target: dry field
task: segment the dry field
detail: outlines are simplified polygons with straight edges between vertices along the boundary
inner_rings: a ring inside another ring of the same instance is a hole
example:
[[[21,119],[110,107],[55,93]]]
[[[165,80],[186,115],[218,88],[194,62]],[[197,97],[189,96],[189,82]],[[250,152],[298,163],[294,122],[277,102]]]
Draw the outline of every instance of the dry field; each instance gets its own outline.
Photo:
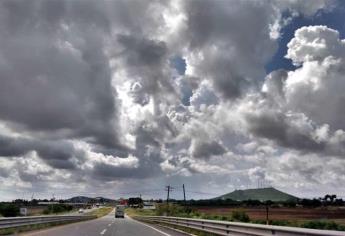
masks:
[[[272,220],[312,220],[335,219],[345,219],[345,208],[336,208],[269,208],[269,218]],[[230,215],[232,211],[237,210],[242,210],[246,212],[252,220],[257,220],[261,219],[262,220],[266,219],[266,208],[241,208],[209,207],[198,207],[194,208],[201,213],[216,215]]]

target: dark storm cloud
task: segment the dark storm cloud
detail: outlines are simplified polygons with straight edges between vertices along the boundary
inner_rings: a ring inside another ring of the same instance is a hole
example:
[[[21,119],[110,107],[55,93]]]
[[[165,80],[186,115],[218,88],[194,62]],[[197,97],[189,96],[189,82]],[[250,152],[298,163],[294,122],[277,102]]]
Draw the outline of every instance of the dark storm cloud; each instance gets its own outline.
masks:
[[[121,179],[129,179],[133,178],[135,179],[146,178],[158,175],[161,173],[158,168],[154,168],[157,166],[151,166],[151,169],[147,166],[142,166],[139,168],[126,167],[122,166],[120,167],[109,165],[102,163],[95,165],[93,169],[92,174],[93,177],[99,179],[97,180],[102,180],[111,181]]]
[[[0,135],[0,156],[7,157],[22,156],[26,154],[31,151],[36,151],[37,153],[42,159],[44,161],[51,166],[58,169],[74,169],[76,168],[75,164],[71,158],[75,158],[80,161],[84,160],[83,159],[83,152],[75,149],[71,144],[65,141],[52,141],[36,140],[24,138],[13,138]]]
[[[164,42],[155,41],[143,38],[137,38],[130,35],[118,35],[117,40],[119,43],[125,47],[125,51],[120,54],[125,57],[128,65],[133,66],[160,66],[167,52],[167,48]]]
[[[257,136],[273,140],[279,144],[279,145],[284,147],[297,149],[297,150],[317,152],[324,151],[326,146],[324,142],[318,142],[311,137],[309,133],[306,134],[301,132],[300,129],[289,124],[288,119],[282,114],[272,114],[266,113],[259,116],[248,114],[246,118],[248,123],[249,129],[250,132]]]
[[[208,142],[204,142],[203,141],[199,142],[196,142],[196,143],[193,147],[192,153],[193,157],[200,158],[208,158],[212,156],[222,155],[222,154],[226,153],[226,151],[224,147],[220,144],[215,141]]]
[[[137,83],[140,84],[140,89],[134,93],[134,100],[143,105],[147,104],[148,100],[147,95],[152,95],[156,97],[158,95],[165,92],[174,94],[175,92],[171,82],[170,74],[168,72],[169,65],[168,54],[168,49],[165,42],[157,40],[153,40],[144,36],[131,35],[117,34],[117,42],[119,43],[120,51],[113,56],[121,61],[121,67],[125,68],[127,72],[133,81],[133,84]]]
[[[269,36],[270,33],[269,24],[273,22],[270,14],[276,14],[270,5],[264,1],[260,2],[249,1],[218,1],[216,5],[211,1],[205,0],[200,1],[187,1],[183,2],[187,17],[186,23],[188,27],[183,36],[187,43],[191,52],[201,52],[203,56],[197,64],[198,75],[207,77],[211,79],[216,89],[227,99],[239,98],[249,87],[256,86],[257,80],[266,73],[263,69],[265,62],[273,52],[276,46]]]
[[[12,122],[12,127],[19,130],[22,126],[29,131],[35,131],[46,132],[47,136],[63,130],[67,138],[83,138],[94,144],[110,148],[122,148],[117,136],[118,128],[116,124],[117,111],[114,98],[116,94],[111,85],[111,73],[107,56],[104,53],[104,41],[110,27],[105,12],[105,4],[91,1],[1,1],[1,7],[0,38],[1,42],[0,55],[0,119]]]

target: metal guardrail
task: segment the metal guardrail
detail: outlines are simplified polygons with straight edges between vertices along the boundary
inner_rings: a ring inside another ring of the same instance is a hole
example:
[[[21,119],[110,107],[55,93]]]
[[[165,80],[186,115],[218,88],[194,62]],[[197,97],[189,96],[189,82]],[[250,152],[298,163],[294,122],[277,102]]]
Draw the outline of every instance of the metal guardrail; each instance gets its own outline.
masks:
[[[22,217],[12,217],[0,218],[0,229],[14,228],[24,226],[40,224],[53,223],[58,223],[73,222],[86,220],[90,220],[96,218],[95,216],[83,216],[59,215],[57,216],[44,216]]]
[[[215,235],[232,236],[267,236],[269,235],[282,236],[345,236],[345,232],[340,231],[326,230],[307,229],[303,228],[281,226],[265,225],[245,223],[222,221],[209,220],[199,219],[185,218],[173,217],[148,216],[144,217],[134,217],[134,219],[150,223],[167,224],[165,225],[183,227],[200,231],[210,233]]]

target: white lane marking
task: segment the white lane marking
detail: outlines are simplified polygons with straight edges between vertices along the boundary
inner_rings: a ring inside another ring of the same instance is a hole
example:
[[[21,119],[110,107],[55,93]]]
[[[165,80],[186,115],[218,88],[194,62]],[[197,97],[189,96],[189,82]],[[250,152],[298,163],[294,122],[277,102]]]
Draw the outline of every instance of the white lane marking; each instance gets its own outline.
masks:
[[[162,234],[163,235],[167,236],[171,236],[171,235],[162,231],[151,226],[146,224],[133,219],[129,217],[128,218],[130,219],[137,222],[138,223],[150,228]]]
[[[108,224],[108,227],[112,226],[111,225],[111,224],[112,223]]]
[[[107,230],[108,229],[105,229],[99,234],[103,235]]]

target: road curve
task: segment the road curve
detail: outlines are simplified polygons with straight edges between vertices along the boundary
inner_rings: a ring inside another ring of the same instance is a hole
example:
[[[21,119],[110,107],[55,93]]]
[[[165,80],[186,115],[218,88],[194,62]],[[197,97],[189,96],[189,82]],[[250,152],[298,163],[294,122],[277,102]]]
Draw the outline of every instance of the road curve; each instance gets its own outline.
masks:
[[[114,212],[112,212],[104,217],[94,220],[82,222],[59,226],[43,230],[33,232],[29,232],[20,234],[20,235],[25,236],[63,236],[61,235],[71,236],[135,236],[185,236],[185,234],[179,233],[174,231],[159,227],[153,227],[149,225],[138,222],[132,219],[126,217],[125,219],[118,218],[114,219]]]

